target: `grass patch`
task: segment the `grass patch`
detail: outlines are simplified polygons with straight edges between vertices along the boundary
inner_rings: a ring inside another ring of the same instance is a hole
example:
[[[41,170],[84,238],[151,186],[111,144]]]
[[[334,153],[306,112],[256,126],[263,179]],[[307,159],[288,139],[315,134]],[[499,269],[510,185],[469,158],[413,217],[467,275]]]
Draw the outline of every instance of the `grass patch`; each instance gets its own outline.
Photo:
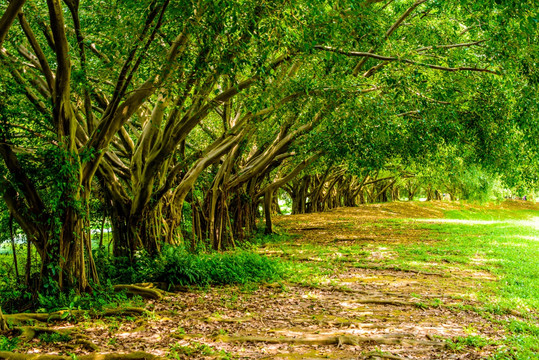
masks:
[[[464,309],[475,311],[505,329],[507,337],[497,342],[475,335],[451,339],[447,346],[457,352],[471,348],[496,347],[497,351],[491,359],[539,359],[539,328],[538,324],[539,310],[539,216],[537,209],[475,208],[446,211],[443,219],[418,220],[414,219],[380,219],[373,223],[360,225],[365,229],[375,231],[377,226],[383,234],[385,229],[396,229],[404,233],[411,230],[419,237],[410,237],[397,242],[384,241],[380,243],[374,241],[355,243],[303,244],[299,247],[290,242],[272,245],[272,250],[281,250],[293,282],[316,287],[323,283],[330,283],[345,261],[349,267],[404,269],[424,272],[449,273],[456,271],[463,277],[472,277],[482,285],[467,290],[472,298],[478,299],[480,304]],[[440,300],[419,301],[415,306],[422,308],[444,306]],[[373,259],[371,255],[377,253],[396,254]],[[516,310],[522,316],[517,320],[511,316]]]
[[[506,329],[508,337],[499,343],[499,349],[491,359],[539,359],[539,328],[536,323],[539,312],[539,219],[536,211],[528,210],[487,209],[483,210],[476,210],[447,211],[447,218],[456,221],[425,222],[406,221],[410,227],[428,230],[430,239],[437,240],[409,245],[399,245],[392,247],[399,255],[397,259],[387,261],[404,267],[408,266],[427,270],[431,264],[438,268],[448,267],[461,269],[470,273],[481,271],[495,275],[497,281],[483,281],[482,290],[476,290],[478,298],[484,305],[474,309],[480,313],[485,312],[496,315],[512,314],[515,310],[521,313],[523,320],[515,320],[499,321]],[[457,338],[448,343],[448,347],[458,351],[470,347],[480,348],[491,344],[485,339],[470,336],[465,338]]]
[[[494,345],[498,343],[489,339],[480,336],[474,335],[470,335],[465,337],[457,337],[453,339],[446,340],[446,346],[447,348],[456,352],[460,352],[464,351],[469,347],[477,349],[481,349],[489,345]]]
[[[254,282],[269,281],[274,281],[280,278],[281,272],[278,262],[256,253],[242,251],[238,252],[228,253],[193,254],[170,251],[164,254],[166,261],[162,273],[158,275],[157,280],[174,284],[187,285],[210,285],[243,284]]]

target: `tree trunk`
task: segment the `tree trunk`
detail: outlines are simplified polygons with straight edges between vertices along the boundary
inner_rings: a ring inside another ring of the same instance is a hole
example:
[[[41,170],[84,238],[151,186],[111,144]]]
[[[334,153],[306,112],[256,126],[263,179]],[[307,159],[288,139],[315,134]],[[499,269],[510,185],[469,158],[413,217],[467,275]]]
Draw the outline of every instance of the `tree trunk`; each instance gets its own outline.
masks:
[[[0,306],[0,331],[6,331],[8,330],[8,326],[6,321],[4,317]]]
[[[272,220],[271,211],[273,200],[273,189],[270,189],[264,193],[264,209],[265,219],[266,223],[265,234],[271,234],[273,233]]]
[[[86,273],[85,252],[85,247],[89,239],[87,238],[88,234],[83,228],[83,222],[80,215],[74,208],[68,207],[65,212],[64,218],[59,240],[59,256],[58,263],[59,267],[58,280],[58,284],[61,289],[75,288],[79,291],[89,291],[90,287]]]
[[[134,248],[133,229],[130,223],[129,215],[124,212],[121,206],[117,206],[113,203],[111,207],[111,223],[113,239],[112,238],[113,246],[113,257],[127,257],[132,258],[132,249]]]

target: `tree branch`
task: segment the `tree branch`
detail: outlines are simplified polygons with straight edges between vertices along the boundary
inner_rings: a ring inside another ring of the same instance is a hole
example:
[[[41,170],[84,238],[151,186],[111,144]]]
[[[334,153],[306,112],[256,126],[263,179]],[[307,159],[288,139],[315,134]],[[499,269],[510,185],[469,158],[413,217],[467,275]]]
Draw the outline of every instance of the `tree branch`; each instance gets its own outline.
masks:
[[[470,67],[448,67],[425,63],[415,61],[407,59],[397,57],[385,56],[367,52],[346,51],[344,50],[334,48],[327,46],[318,45],[313,48],[320,50],[338,53],[346,56],[353,57],[358,57],[371,58],[380,60],[384,61],[397,62],[429,68],[442,71],[454,72],[461,71],[469,71],[490,73],[496,75],[501,75],[500,73],[495,71],[484,68]]]
[[[51,94],[54,92],[54,76],[45,55],[36,38],[32,30],[23,13],[19,13],[18,19],[21,26],[39,62],[41,69],[49,87]]]
[[[26,0],[11,0],[5,12],[0,19],[0,50],[2,47],[2,45],[7,35],[8,31],[19,12],[22,8]]]
[[[451,44],[445,45],[437,45],[419,48],[414,51],[419,52],[430,50],[433,49],[449,49],[463,47],[468,47],[478,45],[486,41],[487,40],[482,40],[478,41],[466,43]]]
[[[386,32],[385,39],[388,39],[402,24],[407,17],[409,17],[412,12],[420,5],[424,3],[429,0],[420,0],[415,2],[412,6],[408,8]],[[353,76],[357,76],[367,60],[367,58],[363,58],[355,67],[353,70]],[[371,53],[375,51],[377,47],[373,46],[368,52]]]

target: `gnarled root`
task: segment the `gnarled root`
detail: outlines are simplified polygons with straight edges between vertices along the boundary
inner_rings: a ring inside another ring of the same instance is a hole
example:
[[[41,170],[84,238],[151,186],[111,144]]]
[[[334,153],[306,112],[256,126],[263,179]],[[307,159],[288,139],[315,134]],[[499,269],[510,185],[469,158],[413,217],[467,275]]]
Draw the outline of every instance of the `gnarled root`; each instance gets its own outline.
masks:
[[[123,354],[112,353],[104,354],[100,354],[96,353],[87,355],[77,356],[77,359],[82,360],[158,360],[163,358],[144,352],[133,352],[135,353]],[[72,360],[72,357],[68,356],[52,355],[28,354],[24,354],[9,352],[0,352],[0,359],[11,360]]]
[[[273,338],[269,337],[243,336],[236,337],[232,336],[218,336],[217,339],[223,342],[263,342],[273,344],[287,343],[288,344],[315,345],[335,345],[339,346],[344,345],[358,345],[361,343],[370,343],[392,345],[404,344],[440,347],[444,346],[443,342],[433,341],[425,341],[406,338],[402,336],[396,335],[377,336],[369,337],[360,336],[340,335],[340,336],[306,337],[291,338],[287,337]]]
[[[124,316],[143,315],[148,313],[148,311],[142,308],[134,307],[128,307],[124,308],[112,309],[108,309],[104,310],[101,314],[98,315],[105,317],[114,316]]]
[[[139,283],[133,284],[136,286],[153,289],[160,290],[162,290],[164,294],[173,294],[179,292],[188,292],[191,290],[190,287],[181,285],[175,285],[163,282],[154,282],[150,283]]]
[[[81,338],[80,338],[76,340],[75,343],[81,345],[87,350],[96,352],[100,350],[100,348],[95,344],[89,340]]]

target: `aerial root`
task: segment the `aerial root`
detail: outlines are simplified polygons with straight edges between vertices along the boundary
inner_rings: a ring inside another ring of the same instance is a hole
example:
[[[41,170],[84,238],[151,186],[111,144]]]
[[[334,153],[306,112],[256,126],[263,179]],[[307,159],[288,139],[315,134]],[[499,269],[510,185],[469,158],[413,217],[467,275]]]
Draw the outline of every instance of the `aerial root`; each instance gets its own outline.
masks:
[[[93,353],[93,354],[77,356],[77,360],[157,360],[163,358],[144,352],[135,352],[127,354],[109,353],[105,354]],[[36,354],[24,354],[9,352],[0,352],[0,359],[11,360],[73,360],[71,356],[50,355]]]
[[[346,345],[358,345],[362,343],[369,343],[391,345],[417,345],[439,347],[443,347],[444,343],[437,341],[428,341],[406,338],[401,335],[397,335],[375,336],[371,337],[359,336],[342,335],[338,336],[306,337],[299,337],[295,338],[287,337],[274,338],[270,337],[248,336],[218,336],[216,340],[229,343],[234,342],[254,342],[263,342],[271,344],[280,344],[317,345],[335,345],[339,346]]]
[[[160,300],[164,297],[165,293],[163,290],[147,287],[135,285],[114,285],[114,289],[116,292],[125,291],[129,295],[133,295],[131,296],[137,295],[143,297],[141,298]]]
[[[7,321],[6,320],[2,312],[1,307],[0,309],[0,331],[7,331],[8,329]]]

